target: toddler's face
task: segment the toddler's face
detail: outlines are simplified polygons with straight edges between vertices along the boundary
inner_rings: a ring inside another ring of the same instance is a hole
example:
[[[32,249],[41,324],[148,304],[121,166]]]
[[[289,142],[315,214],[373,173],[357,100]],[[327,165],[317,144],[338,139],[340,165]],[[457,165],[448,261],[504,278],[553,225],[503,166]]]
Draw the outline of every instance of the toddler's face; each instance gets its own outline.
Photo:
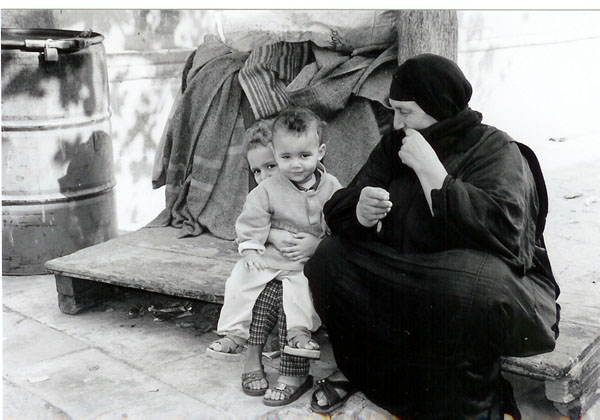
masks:
[[[325,155],[325,145],[319,145],[319,139],[316,130],[312,130],[300,136],[290,132],[281,130],[274,133],[272,143],[275,156],[280,172],[289,179],[297,183],[302,183],[308,181],[314,172],[320,159]]]
[[[247,158],[252,173],[257,183],[258,184],[264,180],[280,172],[272,152],[271,148],[263,146],[259,146],[252,149],[247,152]]]

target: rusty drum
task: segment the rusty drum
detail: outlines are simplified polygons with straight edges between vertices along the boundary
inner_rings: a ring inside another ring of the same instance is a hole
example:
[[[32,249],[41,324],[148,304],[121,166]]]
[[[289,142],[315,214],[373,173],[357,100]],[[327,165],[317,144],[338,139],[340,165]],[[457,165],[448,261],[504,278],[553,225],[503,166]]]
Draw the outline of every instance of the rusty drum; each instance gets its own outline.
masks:
[[[2,84],[2,273],[18,275],[45,273],[44,265],[46,261],[107,240],[117,235],[117,226],[114,188],[115,184],[105,52],[102,44],[103,35],[88,31],[84,32],[40,29],[2,29],[1,80]]]

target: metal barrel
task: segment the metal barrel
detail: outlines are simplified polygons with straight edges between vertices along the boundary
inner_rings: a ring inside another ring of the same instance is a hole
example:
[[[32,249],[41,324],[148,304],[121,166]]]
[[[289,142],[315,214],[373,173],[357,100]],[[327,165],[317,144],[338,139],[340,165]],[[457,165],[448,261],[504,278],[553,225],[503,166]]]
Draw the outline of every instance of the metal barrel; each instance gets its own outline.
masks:
[[[107,240],[117,235],[114,165],[110,127],[109,97],[105,55],[102,35],[89,31],[83,32],[47,29],[2,29],[1,81],[2,92],[2,274],[20,275],[45,273],[44,263],[49,260]]]

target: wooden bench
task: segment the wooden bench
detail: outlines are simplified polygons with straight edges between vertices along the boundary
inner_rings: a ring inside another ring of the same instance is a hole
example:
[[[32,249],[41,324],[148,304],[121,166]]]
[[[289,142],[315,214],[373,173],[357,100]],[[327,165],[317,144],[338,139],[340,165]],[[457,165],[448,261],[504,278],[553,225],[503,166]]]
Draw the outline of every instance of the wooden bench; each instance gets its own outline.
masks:
[[[223,303],[224,284],[239,256],[233,242],[217,239],[208,234],[190,238],[177,239],[178,229],[168,227],[164,228],[144,228],[111,240],[47,262],[46,266],[49,271],[55,274],[59,307],[64,313],[73,314],[113,295],[120,286],[217,303]],[[525,358],[505,358],[502,365],[505,371],[544,381],[546,397],[553,402],[560,412],[572,419],[578,419],[600,396],[600,297],[589,293],[585,287],[579,287],[575,284],[570,288],[564,287],[560,300],[562,307],[561,335],[552,353]]]

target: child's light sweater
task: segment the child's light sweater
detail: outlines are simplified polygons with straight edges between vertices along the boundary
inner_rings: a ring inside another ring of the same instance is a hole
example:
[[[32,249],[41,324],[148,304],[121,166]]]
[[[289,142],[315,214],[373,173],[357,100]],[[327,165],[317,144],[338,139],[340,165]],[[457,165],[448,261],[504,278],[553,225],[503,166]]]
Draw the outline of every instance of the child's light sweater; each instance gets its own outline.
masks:
[[[240,253],[244,250],[252,249],[258,251],[263,257],[265,262],[269,268],[289,270],[303,270],[303,264],[299,262],[290,260],[282,255],[280,251],[271,244],[265,245],[271,228],[278,228],[293,233],[305,232],[320,238],[324,236],[327,229],[323,214],[323,207],[325,203],[341,186],[337,178],[327,173],[320,167],[321,178],[316,190],[301,191],[287,178],[280,174],[271,177],[263,181],[248,194],[242,211],[235,224]]]

